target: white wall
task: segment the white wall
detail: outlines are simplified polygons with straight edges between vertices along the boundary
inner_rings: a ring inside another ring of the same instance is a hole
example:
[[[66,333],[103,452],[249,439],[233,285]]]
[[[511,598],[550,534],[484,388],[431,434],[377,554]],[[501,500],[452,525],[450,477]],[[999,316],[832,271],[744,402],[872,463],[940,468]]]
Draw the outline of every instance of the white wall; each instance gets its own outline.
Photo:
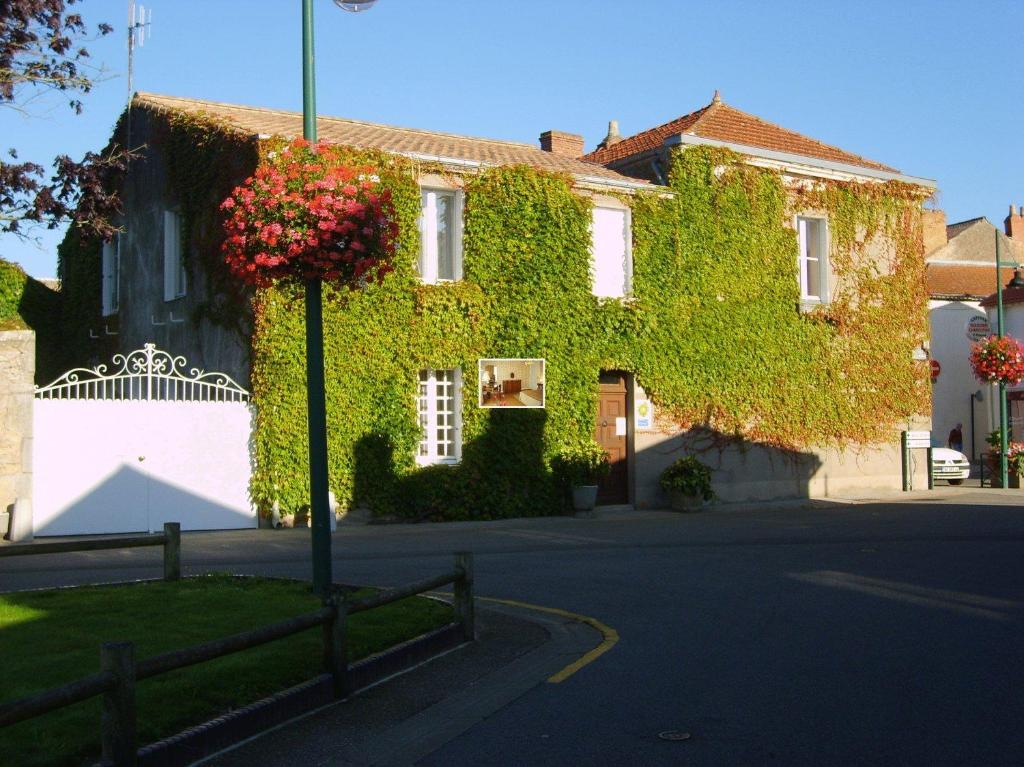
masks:
[[[1024,342],[1024,305],[1020,304],[1004,305],[1004,334],[1012,337],[1019,341]],[[1008,405],[1007,413],[1010,421],[1010,429],[1012,437],[1016,441],[1024,440],[1024,420],[1020,416],[1022,409],[1020,405]],[[998,387],[992,386],[992,395],[989,399],[991,406],[991,421],[993,425],[990,430],[994,430],[999,421],[998,410]],[[996,307],[992,307],[987,310],[990,322],[994,333],[997,326]],[[1008,392],[1024,391],[1024,383],[1006,388]]]
[[[940,378],[932,385],[932,428],[933,446],[945,446],[949,432],[958,423],[963,423],[964,451],[970,458],[972,449],[971,434],[971,396],[977,391],[982,390],[983,401],[974,403],[975,422],[974,443],[975,457],[988,449],[984,437],[995,428],[991,410],[994,398],[992,388],[979,382],[972,373],[969,360],[971,342],[966,333],[968,321],[973,317],[986,315],[978,302],[929,301],[931,357],[941,364]]]
[[[251,413],[248,403],[67,400],[34,400],[34,523],[36,535],[62,535],[114,533],[161,530],[164,522],[179,522],[183,530],[245,528],[257,526],[256,515],[249,502]]]

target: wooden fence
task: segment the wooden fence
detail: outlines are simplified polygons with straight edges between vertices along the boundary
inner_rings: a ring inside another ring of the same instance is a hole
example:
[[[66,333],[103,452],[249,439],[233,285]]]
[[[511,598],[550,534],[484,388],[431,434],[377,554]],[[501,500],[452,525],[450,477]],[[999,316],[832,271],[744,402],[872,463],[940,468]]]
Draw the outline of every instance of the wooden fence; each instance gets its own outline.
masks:
[[[473,561],[471,552],[456,553],[452,571],[358,600],[348,600],[340,594],[332,594],[321,609],[252,630],[139,660],[135,659],[134,644],[130,642],[106,642],[100,647],[101,668],[99,672],[58,687],[0,705],[0,728],[14,724],[99,695],[103,696],[101,726],[102,763],[117,767],[135,765],[137,757],[135,686],[138,681],[256,647],[320,626],[323,630],[323,665],[332,682],[335,699],[343,697],[349,692],[346,641],[348,616],[453,584],[455,618],[463,641],[472,641],[475,635],[475,621],[473,601]],[[168,524],[163,535],[144,536],[147,540],[165,537],[165,576],[168,571],[166,551],[172,547]],[[64,547],[66,543],[29,544],[22,548]],[[117,547],[97,543],[113,543],[109,541],[87,541],[92,549]],[[178,562],[177,527],[174,523],[174,561]],[[130,539],[129,546],[158,545],[154,543],[139,543],[140,537]],[[83,549],[67,548],[50,548],[46,553]]]
[[[180,523],[164,523],[162,533],[142,535],[46,542],[36,542],[20,544],[0,545],[0,558],[6,557],[102,550],[154,546],[163,546],[164,580],[178,580],[180,576]]]

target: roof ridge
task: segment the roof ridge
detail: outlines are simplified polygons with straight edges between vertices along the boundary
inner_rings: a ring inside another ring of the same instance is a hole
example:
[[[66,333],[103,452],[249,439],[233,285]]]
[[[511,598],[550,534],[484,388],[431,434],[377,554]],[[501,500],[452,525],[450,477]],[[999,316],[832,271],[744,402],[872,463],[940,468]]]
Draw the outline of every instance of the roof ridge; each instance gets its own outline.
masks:
[[[543,151],[539,147],[523,142],[474,136],[393,125],[319,114],[316,120],[386,129],[405,131],[425,135],[469,140]],[[135,98],[159,100],[163,99],[201,105],[250,111],[265,114],[273,114],[292,117],[301,117],[301,113],[295,111],[235,104],[208,100],[143,92],[135,92]]]
[[[947,228],[951,227],[962,226],[967,224],[971,224],[979,222],[987,219],[985,215],[973,218],[947,224]]]
[[[898,173],[896,168],[878,162],[836,146],[824,142],[753,114],[724,103],[718,103],[719,106],[769,127],[797,136],[820,147],[858,159],[866,167],[875,167]],[[698,126],[694,125],[691,129],[691,133]]]
[[[688,134],[696,135],[696,129],[708,120],[710,116],[718,112],[721,107],[725,106],[724,103],[718,95],[718,91],[716,91],[716,96],[717,100],[713,99],[712,102],[706,105],[697,111],[704,111],[691,125],[687,131]]]

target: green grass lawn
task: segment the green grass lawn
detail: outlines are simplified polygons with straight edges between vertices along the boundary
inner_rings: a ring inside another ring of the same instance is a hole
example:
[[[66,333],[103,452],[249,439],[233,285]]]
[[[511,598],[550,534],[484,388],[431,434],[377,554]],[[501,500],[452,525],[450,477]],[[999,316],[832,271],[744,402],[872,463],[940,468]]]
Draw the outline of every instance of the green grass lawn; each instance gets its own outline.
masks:
[[[237,633],[318,609],[320,604],[307,583],[219,575],[185,579],[176,583],[159,582],[0,594],[0,701],[7,702],[99,671],[99,647],[103,641],[133,641],[137,659]],[[139,745],[150,743],[322,673],[322,636],[320,627],[250,650],[139,682],[137,686]],[[23,766],[78,764],[99,758],[100,698],[95,698],[0,731],[0,763]],[[349,617],[350,663],[452,621],[451,607],[416,597]]]

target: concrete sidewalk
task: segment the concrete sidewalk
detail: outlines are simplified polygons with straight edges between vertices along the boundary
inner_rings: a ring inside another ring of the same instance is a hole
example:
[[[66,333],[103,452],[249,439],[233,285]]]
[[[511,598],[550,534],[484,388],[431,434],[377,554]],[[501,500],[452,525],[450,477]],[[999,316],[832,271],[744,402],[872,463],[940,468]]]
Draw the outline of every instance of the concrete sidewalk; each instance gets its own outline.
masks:
[[[279,727],[199,763],[221,767],[269,767],[279,765],[408,765],[418,761],[540,684],[602,642],[598,631],[572,619],[520,608],[478,605],[478,640],[453,651],[354,696]]]

